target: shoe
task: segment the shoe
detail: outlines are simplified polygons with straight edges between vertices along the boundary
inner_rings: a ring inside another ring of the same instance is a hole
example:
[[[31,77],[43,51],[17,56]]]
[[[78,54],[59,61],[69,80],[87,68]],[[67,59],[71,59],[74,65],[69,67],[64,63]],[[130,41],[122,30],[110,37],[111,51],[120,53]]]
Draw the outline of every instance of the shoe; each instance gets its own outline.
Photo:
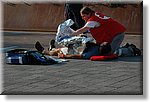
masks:
[[[127,48],[131,45],[128,43],[126,43],[126,44],[121,47],[123,48]]]
[[[54,48],[56,48],[55,45],[55,40],[53,39],[49,42],[49,46],[48,50],[50,51]]]
[[[134,45],[135,44],[130,44],[129,46],[133,49],[134,55],[135,56],[141,56],[141,50]]]
[[[35,45],[35,47],[41,54],[44,50],[44,46],[43,48],[39,41],[37,41]]]
[[[135,48],[136,48],[136,45],[132,44],[128,45],[131,46]]]

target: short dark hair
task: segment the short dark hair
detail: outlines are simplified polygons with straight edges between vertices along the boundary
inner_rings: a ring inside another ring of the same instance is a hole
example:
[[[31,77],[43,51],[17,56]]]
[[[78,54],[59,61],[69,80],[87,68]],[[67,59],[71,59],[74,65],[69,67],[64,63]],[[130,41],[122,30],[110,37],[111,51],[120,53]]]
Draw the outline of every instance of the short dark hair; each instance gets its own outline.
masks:
[[[85,14],[91,14],[96,12],[88,7],[83,7],[80,11],[80,13]]]
[[[100,55],[106,55],[110,53],[111,51],[111,47],[110,43],[106,42],[102,42],[104,43],[100,44]]]

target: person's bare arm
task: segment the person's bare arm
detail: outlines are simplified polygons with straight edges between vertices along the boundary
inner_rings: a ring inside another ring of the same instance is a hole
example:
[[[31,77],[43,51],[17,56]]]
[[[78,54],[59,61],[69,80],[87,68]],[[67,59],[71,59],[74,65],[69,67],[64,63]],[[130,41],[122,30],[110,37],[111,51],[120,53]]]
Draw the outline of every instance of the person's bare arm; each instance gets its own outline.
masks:
[[[65,55],[64,58],[67,58],[70,59],[68,58],[73,59],[81,59],[82,57],[82,55],[80,54],[68,54],[70,55]]]
[[[83,27],[79,29],[72,33],[71,36],[75,36],[87,31],[87,30],[91,29],[88,27]]]
[[[61,53],[59,53],[58,56],[60,58],[73,59],[82,59],[82,55],[80,54],[71,54],[65,55]]]

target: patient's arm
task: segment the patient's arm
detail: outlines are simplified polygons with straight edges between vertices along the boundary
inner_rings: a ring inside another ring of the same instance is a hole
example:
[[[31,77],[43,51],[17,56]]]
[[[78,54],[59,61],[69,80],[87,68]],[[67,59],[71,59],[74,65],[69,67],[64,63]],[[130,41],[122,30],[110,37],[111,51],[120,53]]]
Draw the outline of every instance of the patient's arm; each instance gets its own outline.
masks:
[[[71,54],[65,55],[61,53],[59,53],[58,56],[60,58],[73,59],[81,59],[82,57],[82,55],[80,54]]]

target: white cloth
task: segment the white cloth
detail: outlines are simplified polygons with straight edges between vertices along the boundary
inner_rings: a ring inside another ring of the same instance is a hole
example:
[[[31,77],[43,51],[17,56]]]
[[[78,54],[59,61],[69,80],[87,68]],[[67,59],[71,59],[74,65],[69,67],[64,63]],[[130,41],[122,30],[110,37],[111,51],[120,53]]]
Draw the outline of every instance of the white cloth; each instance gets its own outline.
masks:
[[[67,20],[59,25],[57,30],[56,37],[55,38],[56,42],[60,42],[60,40],[61,40],[67,36],[71,36],[69,35],[71,34],[75,31],[69,27],[75,23],[70,19]]]
[[[75,23],[70,19],[67,20],[59,25],[57,30],[56,37],[56,41],[59,45],[60,44],[64,46],[68,46],[70,44],[74,44],[75,42],[76,46],[78,43],[78,46],[81,46],[82,42],[85,43],[89,41],[93,41],[93,38],[88,38],[76,36],[72,37],[69,36],[75,31],[69,27]],[[92,25],[93,23],[93,25],[97,23],[95,22],[90,22],[92,23],[88,22],[90,23],[86,25]],[[100,24],[96,25],[97,26]]]
[[[61,51],[64,55],[68,54],[68,49],[69,48],[65,47],[60,49]]]
[[[85,45],[85,43],[90,41],[94,42],[92,41],[97,42],[92,38],[88,38],[84,37],[76,36],[71,37],[70,35],[75,31],[69,27],[74,23],[71,19],[69,19],[59,25],[57,31],[55,41],[56,39],[56,42],[64,47],[66,47],[70,44],[73,44],[73,47],[72,52],[70,48],[68,53],[66,49],[61,49],[64,51],[62,51],[64,54],[69,53],[73,54],[74,52],[74,54],[78,53],[78,50],[77,50],[79,46],[83,46],[84,43]]]

